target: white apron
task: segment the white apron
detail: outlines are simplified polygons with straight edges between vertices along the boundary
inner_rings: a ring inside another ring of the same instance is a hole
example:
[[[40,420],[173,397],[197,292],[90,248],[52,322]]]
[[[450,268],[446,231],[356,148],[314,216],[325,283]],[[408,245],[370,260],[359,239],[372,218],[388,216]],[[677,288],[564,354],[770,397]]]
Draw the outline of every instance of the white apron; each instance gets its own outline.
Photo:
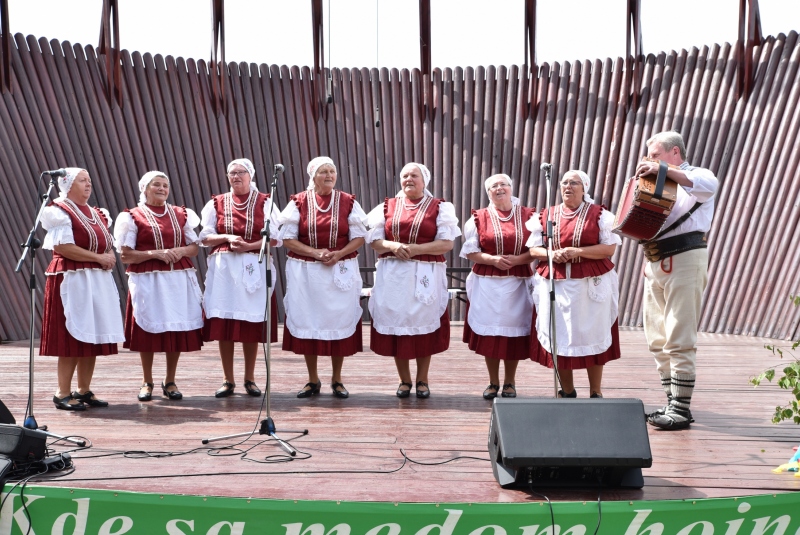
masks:
[[[66,320],[66,327],[71,336],[84,343],[97,344],[119,343],[125,341],[123,322],[118,291],[111,272],[98,269],[81,269],[83,270],[64,272],[60,292]]]
[[[332,340],[342,340],[352,335],[361,319],[360,295],[363,283],[356,258],[341,261],[333,266],[326,266],[319,262],[308,262],[288,257],[286,264],[287,290],[284,300],[286,315],[286,324],[293,337],[301,339]]]
[[[379,333],[386,335],[416,335],[432,333],[440,327],[440,319],[447,307],[449,298],[447,289],[446,270],[445,264],[401,260],[390,258],[378,260],[376,267],[375,281],[368,307],[372,318],[372,324]]]
[[[202,294],[194,270],[181,270],[179,271],[161,271],[141,273],[129,273],[129,289],[134,317],[139,327],[150,333],[161,333],[173,331],[190,331],[203,327],[202,306]]]

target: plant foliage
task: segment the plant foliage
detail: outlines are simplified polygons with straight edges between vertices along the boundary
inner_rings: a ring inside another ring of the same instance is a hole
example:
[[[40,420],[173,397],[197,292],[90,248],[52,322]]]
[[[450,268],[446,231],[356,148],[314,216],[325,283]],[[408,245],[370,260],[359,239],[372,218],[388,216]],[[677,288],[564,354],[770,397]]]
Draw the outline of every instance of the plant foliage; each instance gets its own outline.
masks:
[[[776,345],[766,344],[765,348],[778,355],[781,359],[794,360],[781,370],[782,374],[777,379],[777,384],[780,388],[791,391],[791,400],[785,405],[776,407],[772,419],[773,424],[786,420],[791,420],[796,424],[800,424],[800,384],[798,380],[800,376],[800,362],[793,352],[800,346],[800,340],[793,342],[790,349],[785,349]],[[776,370],[782,364],[778,364],[765,370],[758,375],[750,379],[750,383],[757,387],[764,380],[772,382],[776,375]],[[800,306],[800,296],[789,296],[795,306]]]

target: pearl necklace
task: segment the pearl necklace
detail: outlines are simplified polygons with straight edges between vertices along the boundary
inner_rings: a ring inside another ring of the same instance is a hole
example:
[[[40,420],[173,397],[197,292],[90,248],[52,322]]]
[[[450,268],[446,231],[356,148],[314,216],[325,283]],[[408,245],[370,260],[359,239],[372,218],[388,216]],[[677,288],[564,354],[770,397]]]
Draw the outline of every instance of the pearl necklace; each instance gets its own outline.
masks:
[[[488,208],[492,211],[499,221],[505,222],[509,221],[514,217],[516,205],[512,204],[511,210],[509,215],[505,217],[501,217],[499,212],[493,204]]]
[[[419,202],[415,204],[411,204],[409,207],[406,203],[407,196],[406,198],[405,195],[402,199],[402,204],[404,209],[407,210],[415,210],[419,208],[423,203],[424,199],[424,194],[423,196],[419,201]]]
[[[320,208],[319,204],[317,202],[316,197],[317,193],[313,190],[309,190],[310,203],[314,209],[318,212],[322,213],[326,213],[331,210],[333,204],[333,198],[331,198],[331,201],[325,209]]]
[[[93,224],[98,224],[97,216],[97,212],[91,209],[89,209],[92,216],[91,218],[87,217],[80,209],[78,205],[75,202],[68,198],[64,198],[63,202],[67,203],[71,206],[78,217],[88,223]]]
[[[575,218],[581,211],[585,202],[582,202],[577,209],[569,213],[565,213],[565,205],[562,203],[560,207],[560,218],[570,220]]]
[[[161,214],[157,213],[144,203],[140,203],[139,206],[146,210],[155,217],[162,217],[166,215],[168,211],[167,212],[166,205],[165,206],[165,210]]]
[[[247,198],[243,203],[237,203],[235,199],[235,194],[231,191],[231,202],[232,206],[238,210],[243,210],[247,209],[248,205],[249,205],[255,190],[251,189]]]

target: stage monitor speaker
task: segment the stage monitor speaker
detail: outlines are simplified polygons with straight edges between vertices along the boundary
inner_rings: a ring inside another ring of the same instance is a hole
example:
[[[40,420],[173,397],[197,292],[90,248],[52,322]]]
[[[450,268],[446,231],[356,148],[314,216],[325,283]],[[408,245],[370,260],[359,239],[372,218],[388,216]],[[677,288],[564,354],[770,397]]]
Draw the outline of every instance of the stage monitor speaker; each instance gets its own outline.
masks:
[[[26,462],[42,460],[45,456],[47,435],[43,432],[12,425],[0,424],[0,454],[8,457],[13,461]]]
[[[13,416],[0,399],[0,424],[15,424],[16,422]]]
[[[508,399],[496,398],[492,409],[488,445],[494,476],[502,487],[554,486],[613,487],[641,488],[644,484],[641,468],[652,466],[652,458],[642,402],[637,399]]]

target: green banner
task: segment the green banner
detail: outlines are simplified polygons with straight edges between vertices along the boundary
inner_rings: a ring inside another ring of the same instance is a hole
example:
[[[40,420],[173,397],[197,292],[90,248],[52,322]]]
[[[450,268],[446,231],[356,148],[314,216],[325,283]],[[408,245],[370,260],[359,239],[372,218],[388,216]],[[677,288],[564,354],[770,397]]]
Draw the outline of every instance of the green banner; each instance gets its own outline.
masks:
[[[0,513],[0,535],[30,534],[35,535],[84,535],[163,534],[244,535],[255,534],[290,535],[593,535],[600,519],[599,535],[800,535],[800,493],[769,495],[723,499],[603,502],[599,512],[597,502],[557,502],[552,505],[555,527],[551,527],[551,512],[547,503],[507,503],[503,504],[347,502],[277,500],[167,495],[31,486],[26,488],[21,498],[17,488],[9,495],[3,494],[4,503]]]

